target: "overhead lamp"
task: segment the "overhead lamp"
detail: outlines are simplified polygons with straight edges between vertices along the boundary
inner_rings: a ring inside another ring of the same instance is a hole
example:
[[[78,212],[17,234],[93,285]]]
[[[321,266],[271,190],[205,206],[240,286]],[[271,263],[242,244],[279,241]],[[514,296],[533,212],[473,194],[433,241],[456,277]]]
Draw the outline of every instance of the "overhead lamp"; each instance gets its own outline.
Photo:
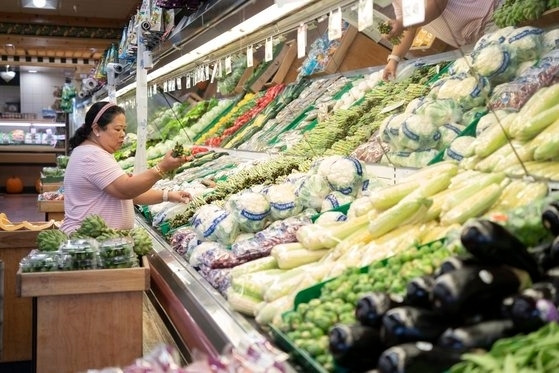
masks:
[[[10,81],[14,78],[16,74],[14,71],[10,71],[9,69],[9,65],[6,66],[6,71],[4,71],[0,72],[0,76],[6,83]]]
[[[57,9],[58,4],[58,0],[22,0],[22,8],[43,9]]]

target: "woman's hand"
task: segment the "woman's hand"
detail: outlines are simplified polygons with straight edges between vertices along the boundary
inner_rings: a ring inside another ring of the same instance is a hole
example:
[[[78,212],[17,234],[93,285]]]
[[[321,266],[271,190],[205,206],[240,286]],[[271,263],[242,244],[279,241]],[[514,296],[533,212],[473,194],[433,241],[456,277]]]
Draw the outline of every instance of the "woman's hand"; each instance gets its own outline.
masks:
[[[390,20],[386,21],[390,26],[391,27],[391,31],[387,34],[382,34],[381,36],[387,40],[392,38],[401,36],[404,30],[402,20],[394,19],[388,19]]]
[[[186,203],[191,202],[192,198],[191,194],[185,191],[170,191],[168,194],[168,200],[171,202]]]
[[[158,163],[159,167],[163,172],[167,172],[178,168],[188,161],[192,159],[192,157],[186,155],[174,158],[172,155],[172,150],[169,150],[165,155],[163,159]]]
[[[394,79],[396,76],[397,68],[399,63],[395,60],[389,60],[384,68],[382,75],[382,80],[387,81]]]

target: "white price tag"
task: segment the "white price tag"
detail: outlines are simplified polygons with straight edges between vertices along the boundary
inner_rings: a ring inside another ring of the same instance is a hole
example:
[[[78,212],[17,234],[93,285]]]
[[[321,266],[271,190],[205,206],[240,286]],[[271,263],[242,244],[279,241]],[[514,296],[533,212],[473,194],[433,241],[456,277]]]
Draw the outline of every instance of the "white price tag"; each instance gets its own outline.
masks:
[[[211,76],[210,83],[213,83],[216,77],[218,69],[218,63],[216,62],[213,67]]]
[[[190,74],[189,74],[185,76],[185,85],[188,90],[191,86],[191,78]]]
[[[156,95],[158,91],[157,90],[157,84],[154,84],[152,87],[152,95]]]
[[[265,42],[265,62],[267,62],[272,61],[273,57],[273,42],[272,37],[268,38],[267,38]]]
[[[225,72],[227,75],[231,74],[232,70],[232,61],[231,56],[227,56],[225,60]]]
[[[253,65],[253,46],[251,45],[250,44],[247,48],[247,67],[252,67]]]
[[[176,80],[176,86],[177,90],[182,90],[182,79],[181,77],[177,77]]]
[[[421,23],[425,20],[425,7],[424,0],[402,0],[402,8],[403,26],[406,27]]]
[[[298,27],[297,34],[297,58],[299,59],[305,57],[306,53],[307,41],[307,30],[308,28],[306,24],[302,24]]]
[[[331,11],[329,16],[328,23],[328,38],[330,41],[338,39],[342,37],[342,16],[341,7],[336,10]]]
[[[168,92],[168,83],[166,80],[163,84],[163,91],[164,93]]]
[[[223,74],[223,65],[222,60],[219,60],[218,63],[218,67],[217,78],[222,78]]]
[[[210,69],[209,65],[206,65],[204,71],[204,81],[206,81],[210,79]]]
[[[175,81],[175,79],[171,79],[169,82],[169,91],[173,92],[174,91],[176,90]]]
[[[367,28],[373,26],[373,0],[359,0],[358,9],[358,31],[362,31]]]

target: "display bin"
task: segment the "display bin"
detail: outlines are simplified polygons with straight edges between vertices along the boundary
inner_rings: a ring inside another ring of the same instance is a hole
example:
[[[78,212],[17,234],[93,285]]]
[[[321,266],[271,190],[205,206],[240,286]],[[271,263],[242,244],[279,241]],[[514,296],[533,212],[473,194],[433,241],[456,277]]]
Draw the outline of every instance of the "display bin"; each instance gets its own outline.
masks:
[[[109,269],[22,273],[20,269],[17,273],[17,290],[20,297],[33,299],[34,309],[33,315],[36,373],[65,373],[86,371],[90,369],[101,369],[108,366],[126,366],[143,355],[143,293],[150,288],[150,273],[147,259],[143,257],[143,267],[120,269]]]
[[[23,230],[7,231],[0,230],[0,259],[3,263],[3,306],[0,313],[3,313],[3,331],[1,335],[1,343],[3,347],[2,355],[0,355],[0,363],[32,360],[32,302],[30,298],[20,298],[17,294],[16,277],[21,259],[28,255],[30,251],[36,247],[38,231]]]
[[[64,219],[64,200],[38,200],[38,208],[40,212],[45,212],[45,221],[49,221],[52,219],[59,221]]]

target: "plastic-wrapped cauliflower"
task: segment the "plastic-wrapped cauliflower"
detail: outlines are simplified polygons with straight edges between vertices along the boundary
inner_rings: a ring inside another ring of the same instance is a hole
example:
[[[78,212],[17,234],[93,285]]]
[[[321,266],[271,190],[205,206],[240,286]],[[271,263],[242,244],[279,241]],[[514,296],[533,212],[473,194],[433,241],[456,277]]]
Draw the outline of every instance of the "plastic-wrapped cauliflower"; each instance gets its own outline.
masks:
[[[266,197],[270,205],[271,210],[270,214],[273,220],[278,220],[287,218],[299,214],[303,209],[303,205],[300,203],[295,194],[295,186],[290,183],[284,183],[280,184],[269,186]]]
[[[474,149],[472,144],[476,137],[470,136],[460,136],[455,139],[446,150],[444,157],[446,159],[452,159],[460,162],[463,158],[471,157],[474,153]]]
[[[439,99],[450,99],[455,100],[462,106],[463,110],[468,110],[474,107],[481,106],[485,106],[490,90],[490,85],[488,79],[484,77],[477,77],[466,74],[461,74],[454,76],[445,78],[438,81],[431,89],[430,96]]]
[[[314,209],[320,211],[324,197],[331,192],[331,189],[327,179],[323,176],[319,174],[311,174],[304,179],[298,186],[295,192],[301,203],[306,208],[310,207]]]
[[[514,49],[517,58],[519,62],[537,59],[542,54],[543,38],[544,31],[539,28],[530,26],[526,26],[515,29],[506,36],[506,43]]]
[[[350,206],[347,212],[347,216],[348,220],[350,220],[368,213],[374,209],[370,196],[364,196],[353,201]]]
[[[478,106],[480,107],[475,107],[463,113],[462,119],[461,122],[462,124],[467,125],[471,124],[474,120],[481,118],[482,116],[486,114],[487,110],[484,106]]]
[[[377,177],[373,177],[366,180],[364,180],[359,197],[364,196],[368,196],[375,191],[379,189],[381,189],[389,185],[389,183],[385,180],[381,179]]]
[[[363,164],[358,159],[348,156],[341,157],[332,163],[326,176],[326,178],[332,190],[340,192],[347,195],[356,196],[361,189],[365,175]]]
[[[416,114],[420,114],[428,118],[434,126],[440,126],[449,123],[461,122],[462,116],[462,108],[454,100],[446,99],[432,99],[427,98],[423,102],[415,111]]]
[[[466,55],[466,56],[459,58],[452,63],[449,67],[448,71],[451,75],[455,75],[465,73],[470,73],[471,68],[473,64],[473,60],[471,56],[470,55]]]
[[[251,192],[244,192],[235,195],[230,198],[230,207],[238,224],[241,231],[254,233],[262,230],[268,222],[271,209],[268,200],[262,194]]]
[[[198,236],[201,241],[216,241],[224,245],[229,245],[234,242],[239,233],[239,227],[237,222],[232,213],[212,204],[208,204],[200,207],[193,217],[193,226]]]
[[[199,267],[201,263],[200,258],[207,252],[215,250],[226,250],[226,246],[220,243],[216,242],[202,242],[194,247],[191,252],[188,259],[189,264],[195,267]]]
[[[393,166],[404,167],[417,168],[426,166],[439,152],[435,149],[426,149],[428,150],[414,151],[410,152],[406,151],[393,152],[388,155],[390,162],[386,161],[386,163],[392,164]]]
[[[315,224],[321,225],[322,226],[326,226],[335,224],[343,222],[347,220],[347,216],[341,212],[333,211],[328,211],[323,213],[315,220]]]
[[[441,134],[436,125],[428,118],[422,115],[414,114],[406,119],[402,124],[401,130],[400,143],[404,148],[411,150],[415,150],[435,148],[437,147],[441,137]]]
[[[498,43],[502,43],[506,42],[508,35],[514,30],[514,26],[509,26],[497,30],[491,33],[489,33],[481,37],[476,43],[473,49],[475,51],[483,48],[489,44],[497,42]]]
[[[505,43],[494,43],[487,44],[485,47],[475,51],[472,55],[473,61],[473,66],[476,72],[482,76],[488,78],[490,82],[497,84],[511,80],[515,75],[518,64],[516,53],[516,49]]]
[[[424,96],[420,96],[411,100],[406,107],[405,111],[403,111],[407,114],[412,114],[416,113],[416,110],[422,105],[425,98]]]
[[[328,172],[331,165],[332,164],[342,156],[336,155],[331,155],[333,156],[329,156],[322,158],[319,159],[314,162],[309,171],[309,173],[314,174],[312,173],[317,173],[323,176],[326,176]]]
[[[410,114],[404,113],[400,113],[387,117],[381,124],[379,128],[379,132],[381,136],[381,140],[389,144],[394,148],[398,148],[399,144],[401,126],[404,120],[407,119]]]
[[[481,117],[477,124],[476,129],[476,137],[489,128],[498,123],[498,120],[502,120],[510,114],[510,112],[506,110],[496,110],[488,113],[482,117]]]
[[[441,134],[440,148],[446,147],[463,131],[465,127],[459,124],[452,123],[448,123],[438,128]]]
[[[343,194],[343,193],[337,191],[333,191],[324,198],[321,209],[323,213],[327,211],[335,209],[343,205],[349,204],[349,203],[353,202],[354,198],[352,196]]]
[[[548,53],[550,51],[554,49],[558,49],[559,47],[559,29],[555,28],[553,29],[548,31],[543,34],[543,47],[542,54]]]

